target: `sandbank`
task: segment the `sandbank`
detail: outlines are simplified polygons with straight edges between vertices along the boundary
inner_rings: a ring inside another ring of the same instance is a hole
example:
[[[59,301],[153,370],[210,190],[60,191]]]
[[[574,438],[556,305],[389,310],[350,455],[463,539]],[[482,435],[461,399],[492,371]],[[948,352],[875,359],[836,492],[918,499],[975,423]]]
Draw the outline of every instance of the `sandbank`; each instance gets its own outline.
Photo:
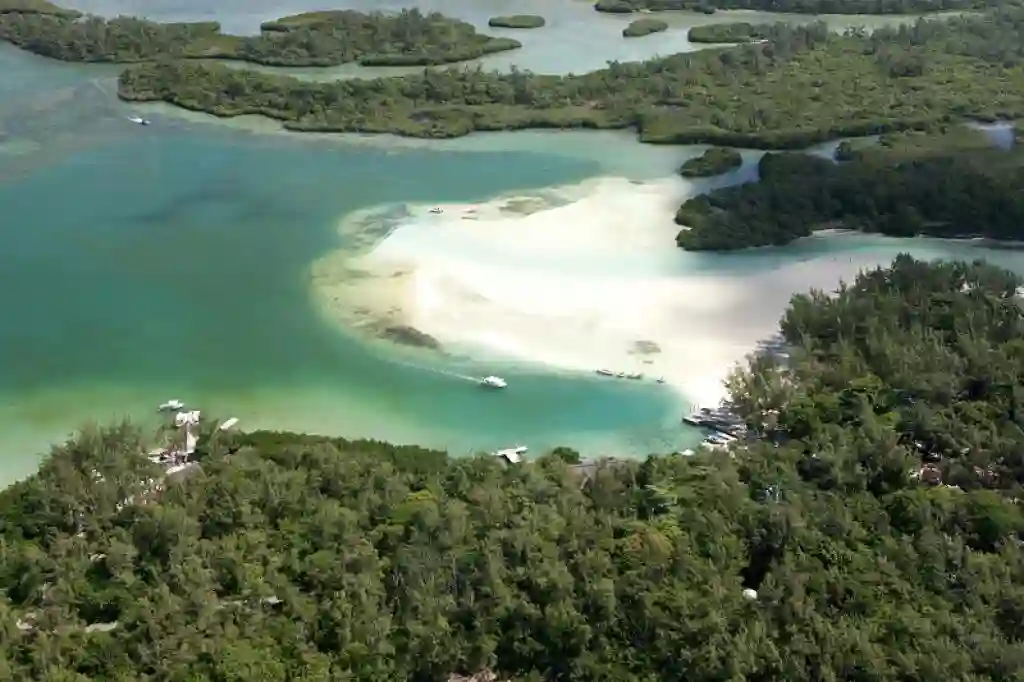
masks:
[[[643,183],[620,178],[597,178],[575,185],[497,198],[479,204],[403,205],[360,212],[345,219],[339,229],[344,247],[313,265],[311,276],[314,293],[325,314],[347,326],[375,334],[388,325],[408,325],[438,340],[444,349],[484,359],[530,361],[612,382],[595,374],[596,369],[643,373],[646,381],[659,377],[688,404],[711,405],[725,396],[723,382],[734,366],[777,329],[778,321],[793,294],[814,288],[832,290],[862,269],[891,260],[893,249],[782,257],[776,249],[728,255],[685,253],[674,246],[673,212],[695,186],[677,177]]]

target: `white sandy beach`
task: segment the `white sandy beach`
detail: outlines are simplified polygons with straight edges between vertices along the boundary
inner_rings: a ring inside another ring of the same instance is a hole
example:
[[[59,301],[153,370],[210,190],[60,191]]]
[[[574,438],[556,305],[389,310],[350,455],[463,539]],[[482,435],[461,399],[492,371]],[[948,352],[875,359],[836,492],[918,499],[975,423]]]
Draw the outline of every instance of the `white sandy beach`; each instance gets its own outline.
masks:
[[[340,228],[347,247],[316,263],[312,273],[314,290],[329,315],[351,326],[409,325],[438,339],[445,347],[488,359],[511,358],[532,361],[566,370],[592,373],[598,368],[660,376],[689,403],[714,404],[724,396],[723,379],[761,340],[772,335],[792,294],[815,288],[834,290],[841,279],[851,280],[860,269],[889,261],[892,253],[833,254],[799,262],[748,255],[687,254],[674,246],[673,214],[692,186],[677,177],[643,184],[619,178],[603,178],[527,196],[505,197],[475,205],[444,205],[442,214],[432,214],[429,206],[412,206],[386,238],[373,211],[350,217]]]

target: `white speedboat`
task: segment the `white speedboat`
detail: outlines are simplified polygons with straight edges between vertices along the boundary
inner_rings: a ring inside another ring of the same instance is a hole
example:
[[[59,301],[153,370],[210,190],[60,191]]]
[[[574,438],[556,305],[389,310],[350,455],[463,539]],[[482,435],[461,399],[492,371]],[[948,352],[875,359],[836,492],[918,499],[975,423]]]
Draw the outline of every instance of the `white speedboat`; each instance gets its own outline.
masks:
[[[150,125],[150,121],[142,117],[133,115],[128,117],[127,116],[128,120],[139,125]]]
[[[158,406],[159,411],[176,411],[180,410],[184,407],[184,403],[182,401],[175,399],[172,399]]]
[[[439,207],[435,207],[431,209],[430,208],[430,213],[433,214],[441,214],[443,213],[443,209]]]
[[[599,369],[595,371],[598,375],[605,376],[610,376],[608,377],[614,376],[614,374],[611,370],[605,369]]]
[[[514,464],[520,462],[529,449],[525,446],[516,446],[516,447],[499,450],[493,453],[494,456],[504,458],[509,462]]]
[[[487,376],[480,381],[480,385],[486,387],[500,389],[507,387],[507,382],[502,378],[495,376]]]
[[[655,381],[659,384],[663,384],[665,383],[665,379],[662,377],[658,377]]]

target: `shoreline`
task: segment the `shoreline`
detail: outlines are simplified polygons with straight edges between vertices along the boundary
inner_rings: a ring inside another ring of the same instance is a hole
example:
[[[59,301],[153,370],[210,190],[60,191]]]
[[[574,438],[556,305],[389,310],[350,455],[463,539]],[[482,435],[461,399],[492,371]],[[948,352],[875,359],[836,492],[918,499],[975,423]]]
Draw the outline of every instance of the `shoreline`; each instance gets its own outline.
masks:
[[[595,378],[597,370],[644,374],[643,384],[662,376],[665,389],[675,394],[680,404],[718,405],[725,396],[724,380],[774,332],[791,296],[815,288],[832,290],[864,268],[884,263],[891,255],[855,254],[841,258],[829,254],[795,262],[723,271],[697,259],[721,258],[688,254],[673,246],[672,205],[695,187],[677,177],[645,182],[605,176],[566,186],[503,195],[473,204],[440,204],[440,215],[424,204],[369,209],[344,217],[338,228],[343,246],[310,266],[310,291],[326,319],[374,343],[393,344],[378,334],[383,326],[402,325],[437,340],[442,352],[466,355],[480,361],[516,361]]]

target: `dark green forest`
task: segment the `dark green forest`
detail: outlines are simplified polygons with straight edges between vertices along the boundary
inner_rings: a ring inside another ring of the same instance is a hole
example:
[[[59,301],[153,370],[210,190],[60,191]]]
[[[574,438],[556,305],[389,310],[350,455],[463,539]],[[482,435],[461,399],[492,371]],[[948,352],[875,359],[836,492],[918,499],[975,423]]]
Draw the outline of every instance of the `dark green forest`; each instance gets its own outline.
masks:
[[[488,25],[494,27],[516,29],[533,29],[542,27],[547,23],[543,16],[524,14],[513,15],[497,16],[489,19]]]
[[[424,14],[415,9],[389,14],[344,10],[302,13],[263,23],[259,36],[223,35],[217,22],[161,23],[130,17],[104,18],[67,13],[47,3],[5,0],[0,3],[0,39],[35,53],[64,61],[132,63],[160,59],[229,59],[267,65],[296,66],[332,66],[355,61],[368,66],[429,65],[464,61],[495,52],[522,47],[517,41],[479,34],[471,24],[436,13]]]
[[[735,43],[759,40],[765,40],[771,38],[772,24],[753,24],[745,22],[714,24],[691,27],[688,32],[688,40],[693,43]]]
[[[595,7],[598,11],[613,13],[630,13],[640,11],[672,11],[685,10],[712,13],[716,10],[748,10],[800,14],[914,14],[944,11],[982,9],[1018,3],[1009,3],[1004,0],[597,0]]]
[[[668,24],[658,19],[648,18],[643,18],[630,22],[622,31],[623,37],[631,38],[636,37],[641,37],[655,33],[663,32],[668,29]]]
[[[831,139],[923,128],[951,120],[1024,117],[1024,10],[1009,9],[982,16],[921,22],[900,28],[836,36],[823,24],[799,27],[770,25],[768,42],[680,54],[644,62],[610,64],[606,69],[575,76],[540,75],[519,70],[503,73],[464,68],[429,70],[410,76],[331,82],[312,82],[201,63],[168,61],[130,66],[120,78],[120,97],[135,101],[159,100],[220,116],[260,114],[280,120],[292,130],[394,133],[422,137],[456,137],[476,131],[533,128],[636,128],[642,141],[667,144],[701,143],[774,149],[800,149]]]
[[[854,229],[896,236],[981,237],[999,240],[1024,239],[1024,149],[1019,144],[1008,150],[996,148],[981,132],[955,128],[943,134],[909,133],[884,136],[877,142],[843,143],[838,150],[839,164],[821,157],[797,153],[766,154],[759,162],[759,182],[719,189],[689,200],[677,211],[676,222],[687,227],[678,234],[677,243],[688,250],[730,250],[753,246],[780,245],[824,228]]]
[[[737,150],[717,147],[710,147],[699,156],[689,159],[682,164],[679,171],[682,176],[687,178],[708,177],[722,174],[741,167],[743,162],[742,156]]]
[[[928,265],[903,256],[890,268],[865,273],[833,298],[817,293],[796,297],[780,326],[795,350],[787,367],[760,356],[730,379],[731,401],[757,438],[724,451],[584,463],[566,448],[517,466],[489,456],[453,459],[432,450],[283,433],[208,434],[201,440],[199,471],[143,495],[140,480],[160,476],[144,455],[150,441],[132,425],[87,429],[48,456],[35,476],[0,493],[0,679],[52,682],[446,680],[452,673],[496,672],[498,679],[681,682],[755,681],[974,682],[1019,680],[1024,666],[1024,505],[1018,503],[1024,478],[1024,323],[1014,275],[983,264]]]

